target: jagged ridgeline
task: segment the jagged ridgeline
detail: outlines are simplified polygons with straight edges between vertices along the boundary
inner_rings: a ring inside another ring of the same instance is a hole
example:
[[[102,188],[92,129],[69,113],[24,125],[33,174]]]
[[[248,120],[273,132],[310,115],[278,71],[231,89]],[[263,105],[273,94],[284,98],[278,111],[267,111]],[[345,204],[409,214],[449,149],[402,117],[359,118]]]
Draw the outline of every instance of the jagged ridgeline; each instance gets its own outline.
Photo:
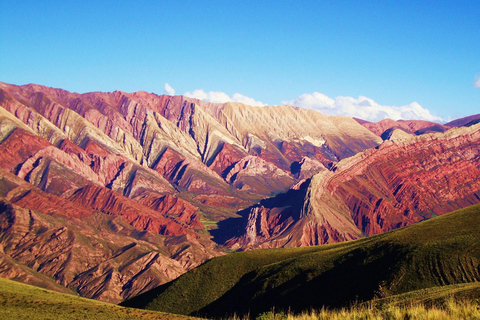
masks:
[[[3,249],[0,253],[0,275],[54,288],[60,284],[78,292],[83,296],[117,303],[173,279],[213,257],[224,253],[209,233],[212,228],[226,234],[218,225],[219,221],[238,216],[238,212],[265,198],[286,191],[294,185],[344,158],[381,143],[379,137],[349,117],[328,117],[314,111],[284,106],[258,108],[235,103],[212,104],[179,96],[160,96],[144,92],[128,93],[117,91],[109,93],[98,92],[79,94],[37,85],[18,86],[0,83],[0,242]]]
[[[179,96],[158,95],[144,92],[96,92],[80,94],[33,84],[22,86],[0,83],[0,276],[11,278],[61,291],[74,291],[85,297],[117,303],[164,284],[213,258],[237,250],[307,246],[353,240],[406,226],[480,202],[480,115],[472,116],[443,125],[422,121],[384,121],[373,123],[347,117],[326,116],[315,111],[285,106],[254,107],[238,103],[215,104]]]
[[[340,242],[377,234],[409,225],[471,205],[479,202],[480,196],[480,148],[480,125],[476,124],[469,127],[453,128],[443,133],[435,133],[385,141],[380,145],[340,161],[329,170],[324,170],[286,193],[263,201],[249,209],[245,216],[243,232],[228,240],[226,244],[233,248],[253,248],[294,247]]]
[[[466,298],[480,298],[480,287],[474,283],[480,280],[480,204],[470,207],[405,228],[359,240],[336,244],[304,248],[260,250],[233,254],[216,258],[171,282],[123,303],[128,306],[178,313],[214,317],[248,314],[252,316],[269,310],[300,312],[314,308],[347,306],[356,301],[360,302],[375,299],[414,301],[428,298],[432,300],[443,298],[450,295]],[[428,296],[425,291],[417,290],[430,288]],[[454,285],[468,283],[470,285]]]

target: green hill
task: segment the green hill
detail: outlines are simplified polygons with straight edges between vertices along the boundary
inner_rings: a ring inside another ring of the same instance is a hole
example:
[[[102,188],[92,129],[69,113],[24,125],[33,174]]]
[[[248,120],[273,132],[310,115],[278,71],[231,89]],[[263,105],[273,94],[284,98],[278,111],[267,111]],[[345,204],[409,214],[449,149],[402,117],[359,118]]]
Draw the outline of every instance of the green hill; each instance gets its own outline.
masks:
[[[408,227],[368,238],[337,244],[303,248],[266,250],[238,253],[216,258],[173,281],[123,303],[123,305],[182,314],[222,317],[228,314],[249,314],[253,316],[272,309],[299,312],[313,308],[347,306],[354,302],[393,298],[417,290],[463,283],[470,283],[480,280],[480,205],[476,205]],[[479,297],[479,290],[467,290],[466,296],[473,295]]]
[[[97,320],[130,319],[157,319],[164,320],[171,319],[175,320],[190,319],[189,317],[162,313],[158,312],[121,307],[116,305],[83,298],[69,294],[65,294],[16,282],[11,280],[0,278],[0,319],[13,319],[17,320],[24,319],[34,319],[38,320],[47,319],[93,319]]]
[[[397,305],[406,307],[418,305],[431,306],[442,306],[447,301],[452,300],[462,302],[475,302],[472,300],[477,300],[480,296],[480,282],[471,282],[467,283],[463,283],[426,288],[386,297],[386,298],[377,299],[369,301],[369,305],[377,306],[386,305],[392,306],[393,305]],[[480,301],[476,301],[477,305]]]

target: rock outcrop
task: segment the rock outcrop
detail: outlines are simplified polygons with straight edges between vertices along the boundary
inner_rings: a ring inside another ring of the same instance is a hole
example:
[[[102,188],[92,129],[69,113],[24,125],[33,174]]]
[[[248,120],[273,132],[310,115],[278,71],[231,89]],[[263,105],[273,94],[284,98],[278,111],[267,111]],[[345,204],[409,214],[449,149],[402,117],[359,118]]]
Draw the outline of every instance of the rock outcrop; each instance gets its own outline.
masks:
[[[153,234],[143,234],[122,220],[98,212],[80,219],[41,213],[37,210],[31,210],[3,201],[0,204],[0,240],[3,247],[4,261],[6,272],[1,275],[10,278],[23,279],[28,283],[37,284],[41,280],[48,284],[49,278],[66,287],[72,288],[83,296],[117,303],[142,292],[147,288],[153,288],[174,278],[218,254],[212,248],[206,249],[204,246],[183,241],[181,245],[173,245],[165,246],[165,237]],[[179,250],[192,252],[188,266],[178,255]],[[38,276],[43,275],[44,279]],[[52,289],[57,289],[52,285]]]
[[[226,181],[230,183],[239,190],[247,190],[255,193],[268,195],[273,190],[287,191],[295,182],[294,178],[289,173],[266,161],[259,157],[249,155],[239,161],[230,169],[226,175]]]
[[[297,192],[296,196],[277,197],[260,203],[247,211],[244,233],[227,241],[227,245],[236,248],[243,248],[305,246],[349,240],[380,233],[416,223],[420,221],[480,202],[480,182],[477,178],[480,173],[480,124],[465,128],[454,128],[444,133],[428,134],[404,140],[386,141],[377,148],[371,149],[339,162],[330,170],[319,173],[297,191],[291,190],[290,193]]]
[[[160,96],[144,92],[128,93],[117,91],[109,93],[96,92],[81,94],[35,85],[18,86],[0,83],[0,191],[2,230],[0,244],[3,248],[0,269],[1,274],[58,289],[58,283],[86,296],[116,302],[172,279],[212,257],[221,254],[207,231],[215,227],[220,220],[235,216],[237,212],[264,198],[287,190],[302,179],[310,177],[341,159],[378,144],[382,140],[351,119],[324,116],[315,112],[285,106],[259,108],[236,104],[212,104],[180,96]]]
[[[478,127],[472,126],[436,135],[423,134],[420,139],[410,135],[443,130],[447,127],[423,122],[398,122],[380,125],[382,133],[373,132],[351,118],[326,116],[314,111],[285,106],[254,107],[236,103],[215,104],[180,96],[159,95],[143,92],[96,92],[81,94],[35,85],[16,86],[0,82],[0,275],[63,290],[74,290],[84,296],[114,302],[133,296],[174,278],[213,257],[225,253],[218,243],[232,232],[242,231],[226,243],[232,248],[248,248],[310,245],[348,240],[393,229],[477,201],[478,183],[470,178],[478,172]],[[388,129],[394,129],[385,143],[380,136]],[[241,221],[242,225],[229,225],[230,221]],[[239,214],[249,218],[239,220]]]

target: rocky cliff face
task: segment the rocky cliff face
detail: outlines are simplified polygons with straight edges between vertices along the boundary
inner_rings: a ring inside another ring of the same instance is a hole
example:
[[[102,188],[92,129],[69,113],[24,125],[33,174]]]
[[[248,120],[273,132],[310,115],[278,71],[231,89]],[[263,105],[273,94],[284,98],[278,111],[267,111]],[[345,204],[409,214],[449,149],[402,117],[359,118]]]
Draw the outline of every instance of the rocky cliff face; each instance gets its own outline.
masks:
[[[264,198],[287,190],[300,181],[335,164],[338,160],[379,144],[382,140],[349,118],[326,117],[315,112],[284,106],[259,108],[236,104],[212,104],[179,96],[160,96],[144,92],[128,93],[120,92],[79,94],[37,85],[18,86],[0,83],[0,199],[1,205],[0,274],[55,288],[60,284],[85,296],[116,302],[170,280],[214,256],[221,254],[208,232],[220,220],[234,216],[237,212]]]
[[[65,198],[65,194],[57,195],[44,191],[10,172],[0,168],[0,227],[1,265],[3,261],[3,276],[21,279],[28,283],[40,284],[54,289],[51,283],[54,279],[60,284],[70,288],[84,296],[118,303],[126,298],[144,291],[146,287],[152,288],[174,278],[220,253],[214,250],[214,245],[208,238],[199,236],[195,231],[204,228],[198,219],[198,208],[172,195],[166,195],[158,198],[151,194],[137,202],[107,188],[94,185],[85,180],[86,185]]]
[[[27,209],[24,203],[15,204],[3,200],[0,204],[0,228],[2,248],[0,255],[0,264],[3,276],[10,278],[21,279],[25,282],[50,286],[53,278],[60,284],[70,288],[83,296],[107,301],[118,302],[142,292],[147,288],[153,288],[174,278],[217,254],[213,250],[197,242],[180,241],[176,244],[165,245],[166,239],[175,239],[152,233],[141,233],[122,219],[96,212],[80,217],[68,217],[59,212],[40,213],[42,208]]]
[[[382,134],[350,118],[325,116],[314,111],[285,106],[252,107],[237,103],[213,104],[179,96],[160,96],[144,92],[129,93],[121,92],[80,94],[36,85],[18,86],[0,83],[0,275],[57,289],[62,285],[85,296],[113,302],[118,302],[172,279],[213,257],[224,253],[218,245],[221,239],[231,238],[226,244],[234,248],[250,248],[310,245],[348,240],[397,228],[478,201],[478,183],[472,177],[478,173],[478,127],[472,126],[435,135],[426,134],[417,139],[409,135],[441,130],[435,124],[415,122],[396,123],[395,141],[383,142],[381,135],[392,126],[382,124]]]
[[[473,204],[480,202],[480,180],[476,178],[480,173],[480,124],[465,128],[455,128],[444,133],[430,134],[393,141],[386,141],[378,147],[371,149],[339,162],[329,171],[324,171],[316,175],[301,187],[297,188],[295,197],[286,197],[297,201],[288,201],[278,196],[253,207],[247,212],[244,233],[227,241],[227,245],[237,248],[304,246],[349,240],[384,232],[405,226]]]
[[[292,162],[300,162],[305,157],[312,158],[326,165],[379,144],[382,140],[348,117],[329,117],[313,111],[284,106],[258,108],[239,104],[211,104],[178,96],[159,96],[143,92],[131,93],[116,92],[110,93],[91,93],[80,95],[62,90],[33,85],[19,87],[0,83],[0,96],[1,106],[31,128],[34,132],[56,146],[66,140],[72,142],[85,150],[92,143],[109,154],[121,155],[130,160],[153,169],[165,162],[170,162],[170,170],[163,170],[164,177],[183,188],[189,189],[191,185],[173,172],[177,166],[181,172],[190,170],[207,172],[211,180],[219,180],[213,184],[218,185],[237,162],[249,155],[256,156],[289,173]],[[173,163],[171,153],[176,153],[177,162]],[[215,193],[221,192],[216,185]],[[280,191],[273,189],[268,193]]]

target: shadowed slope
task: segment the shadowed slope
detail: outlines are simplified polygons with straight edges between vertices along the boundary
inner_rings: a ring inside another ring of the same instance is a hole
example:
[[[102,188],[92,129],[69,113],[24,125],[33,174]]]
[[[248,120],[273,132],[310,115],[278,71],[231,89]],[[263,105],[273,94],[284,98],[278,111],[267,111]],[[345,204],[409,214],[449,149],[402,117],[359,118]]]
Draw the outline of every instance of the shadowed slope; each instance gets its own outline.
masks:
[[[380,233],[406,226],[480,202],[480,182],[477,178],[480,174],[480,124],[469,127],[454,128],[444,133],[427,134],[404,140],[386,141],[379,146],[342,160],[329,170],[325,170],[313,176],[307,187],[303,187],[303,203],[275,201],[273,198],[267,206],[264,201],[250,208],[250,212],[245,215],[244,230],[243,235],[230,239],[226,244],[231,247],[244,249],[305,246],[344,241]],[[278,221],[289,221],[288,224],[279,224]],[[301,193],[296,199],[302,198]]]
[[[360,240],[345,243],[306,248],[263,250],[234,254],[214,259],[172,282],[125,302],[125,305],[189,314],[198,314],[218,317],[227,314],[255,314],[275,308],[297,312],[311,308],[320,308],[324,306],[344,306],[355,300],[366,301],[374,298],[404,293],[425,288],[476,281],[480,280],[480,204],[409,227]]]

